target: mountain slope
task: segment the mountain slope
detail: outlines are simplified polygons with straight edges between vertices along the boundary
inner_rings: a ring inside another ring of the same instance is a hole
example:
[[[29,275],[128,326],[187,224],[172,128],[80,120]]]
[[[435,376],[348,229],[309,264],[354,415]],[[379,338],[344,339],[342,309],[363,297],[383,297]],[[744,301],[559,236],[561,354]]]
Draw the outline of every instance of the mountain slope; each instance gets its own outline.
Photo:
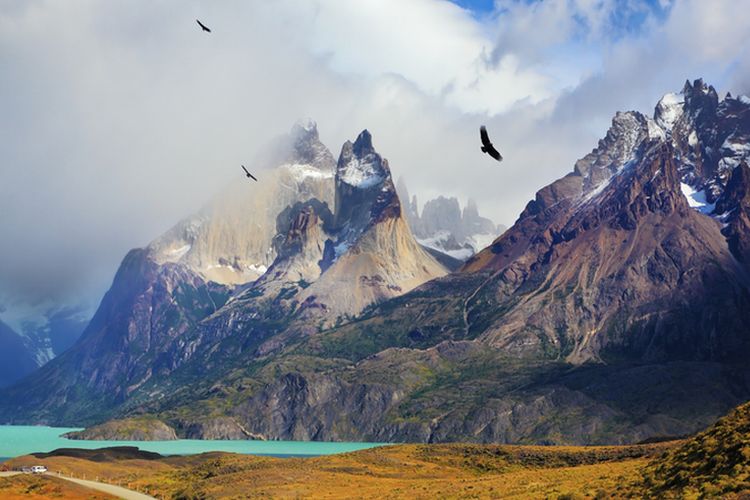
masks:
[[[8,386],[19,380],[37,369],[37,364],[20,336],[4,323],[0,320],[0,387]]]
[[[448,440],[575,443],[633,442],[655,436],[687,434],[701,428],[750,395],[746,360],[750,346],[746,326],[750,309],[748,269],[733,248],[726,214],[713,214],[686,196],[684,186],[716,185],[724,210],[741,215],[746,194],[743,170],[736,170],[736,181],[726,185],[710,171],[700,178],[680,146],[680,134],[663,127],[659,106],[653,119],[636,112],[618,113],[608,133],[595,150],[577,163],[572,173],[539,191],[512,228],[465,265],[461,272],[428,282],[411,292],[370,309],[356,321],[313,335],[266,358],[263,368],[245,371],[242,376],[253,380],[253,390],[243,392],[235,375],[222,380],[221,385],[233,393],[230,412],[253,432],[274,438],[444,441]],[[698,124],[706,108],[689,108],[697,100],[689,96],[682,101],[679,116]],[[711,96],[701,81],[685,90]],[[697,127],[696,136],[722,139]],[[705,122],[720,129],[723,118]],[[744,235],[744,225],[738,222],[736,231]]]
[[[170,395],[170,388],[222,376],[236,364],[242,365],[253,357],[278,348],[296,336],[308,334],[347,315],[356,315],[369,305],[403,293],[428,280],[445,274],[447,270],[417,244],[403,219],[387,163],[373,148],[369,132],[363,131],[355,142],[345,144],[334,175],[330,155],[319,142],[315,126],[295,127],[284,149],[277,146],[271,158],[283,162],[265,174],[262,195],[252,183],[247,194],[253,204],[271,200],[266,208],[248,211],[249,203],[232,188],[196,216],[187,219],[145,248],[128,253],[99,309],[77,345],[39,372],[26,385],[10,389],[0,413],[4,419],[64,422],[87,422]],[[202,426],[204,422],[180,422],[179,428]]]
[[[15,419],[25,414],[35,421],[88,421],[92,414],[106,415],[152,378],[166,377],[194,354],[197,344],[209,340],[199,336],[186,340],[187,333],[195,330],[199,322],[222,307],[238,284],[255,280],[276,257],[272,242],[277,233],[277,216],[287,205],[314,198],[333,201],[333,158],[319,140],[315,123],[296,124],[289,134],[279,139],[260,159],[254,170],[268,170],[262,187],[244,182],[239,186],[231,186],[198,214],[181,222],[146,248],[133,250],[126,256],[91,322],[74,346],[34,375],[25,387],[9,389],[9,402],[0,407],[4,419]]]
[[[688,440],[680,446],[668,451],[648,465],[643,471],[643,480],[631,494],[648,496],[653,498],[718,497],[727,498],[734,492],[740,498],[750,490],[750,404],[744,404],[735,409],[704,432]]]

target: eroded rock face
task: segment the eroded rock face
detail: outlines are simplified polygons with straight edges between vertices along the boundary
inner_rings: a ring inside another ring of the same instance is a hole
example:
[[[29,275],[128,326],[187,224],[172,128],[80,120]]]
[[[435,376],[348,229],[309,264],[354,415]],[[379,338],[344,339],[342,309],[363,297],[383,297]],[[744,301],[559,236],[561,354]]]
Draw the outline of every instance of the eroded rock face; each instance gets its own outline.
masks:
[[[336,211],[334,215],[334,231],[327,246],[333,251],[324,258],[325,271],[318,280],[300,294],[300,300],[310,305],[326,309],[330,322],[343,315],[356,316],[371,304],[403,294],[429,280],[447,274],[447,269],[418,244],[402,214],[401,205],[387,163],[373,148],[371,135],[365,129],[354,143],[345,142],[339,159],[336,177]]]
[[[726,237],[730,250],[736,258],[746,266],[750,265],[750,167],[745,159],[741,164],[735,167],[724,191],[716,204],[715,213],[718,219],[724,223],[722,234]]]
[[[235,418],[223,416],[218,416],[214,417],[205,417],[195,421],[177,421],[177,428],[182,436],[187,439],[230,440],[266,440],[263,435],[253,433],[244,428]]]

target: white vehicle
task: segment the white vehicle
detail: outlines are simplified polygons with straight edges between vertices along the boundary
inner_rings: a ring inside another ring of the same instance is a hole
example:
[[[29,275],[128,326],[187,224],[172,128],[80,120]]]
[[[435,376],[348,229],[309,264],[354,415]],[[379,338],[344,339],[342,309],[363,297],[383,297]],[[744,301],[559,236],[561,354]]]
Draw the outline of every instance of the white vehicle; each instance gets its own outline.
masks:
[[[39,474],[46,473],[48,469],[44,466],[36,465],[38,466],[35,466],[31,467],[31,472],[34,474]]]

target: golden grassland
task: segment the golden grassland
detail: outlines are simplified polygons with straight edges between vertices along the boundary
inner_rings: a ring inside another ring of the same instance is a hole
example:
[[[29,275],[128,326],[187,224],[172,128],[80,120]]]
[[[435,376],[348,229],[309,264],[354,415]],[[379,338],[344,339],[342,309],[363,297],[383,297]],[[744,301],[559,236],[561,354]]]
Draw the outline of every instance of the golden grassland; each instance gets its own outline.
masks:
[[[310,458],[273,458],[220,453],[211,453],[187,457],[173,457],[154,460],[122,460],[99,462],[71,457],[19,457],[8,464],[14,467],[40,463],[53,470],[81,477],[120,484],[162,498],[450,498],[596,498],[617,497],[651,459],[676,443],[662,443],[653,445],[605,447],[558,447],[479,445],[395,445],[339,455]]]
[[[10,477],[0,477],[0,497],[4,500],[51,499],[64,500],[83,499],[96,500],[108,500],[117,498],[102,492],[97,492],[55,477],[24,474]]]
[[[118,484],[161,498],[188,499],[227,498],[410,498],[548,498],[552,499],[595,498],[709,498],[750,499],[750,407],[749,403],[737,408],[704,432],[685,440],[643,445],[594,447],[478,445],[468,444],[412,444],[388,446],[344,454],[311,458],[279,458],[213,453],[184,457],[153,458],[130,450],[66,451],[80,456],[20,457],[7,462],[12,468],[40,464],[64,474]],[[36,477],[0,480],[0,498],[17,498],[26,489],[40,498],[71,498],[47,489],[54,486],[34,482]]]

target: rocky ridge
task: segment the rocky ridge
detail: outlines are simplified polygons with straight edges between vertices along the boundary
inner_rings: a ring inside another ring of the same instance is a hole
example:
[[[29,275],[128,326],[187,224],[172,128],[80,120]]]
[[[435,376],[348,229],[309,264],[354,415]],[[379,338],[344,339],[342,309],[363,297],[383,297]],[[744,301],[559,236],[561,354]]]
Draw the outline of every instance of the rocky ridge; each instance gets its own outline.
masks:
[[[397,191],[401,200],[403,200],[404,212],[409,225],[420,244],[432,251],[439,252],[459,261],[464,261],[488,245],[508,228],[500,224],[497,225],[488,218],[480,216],[476,202],[470,198],[462,211],[458,200],[454,197],[448,198],[441,196],[426,202],[420,216],[416,195],[410,198],[408,188],[403,178],[398,178]]]

